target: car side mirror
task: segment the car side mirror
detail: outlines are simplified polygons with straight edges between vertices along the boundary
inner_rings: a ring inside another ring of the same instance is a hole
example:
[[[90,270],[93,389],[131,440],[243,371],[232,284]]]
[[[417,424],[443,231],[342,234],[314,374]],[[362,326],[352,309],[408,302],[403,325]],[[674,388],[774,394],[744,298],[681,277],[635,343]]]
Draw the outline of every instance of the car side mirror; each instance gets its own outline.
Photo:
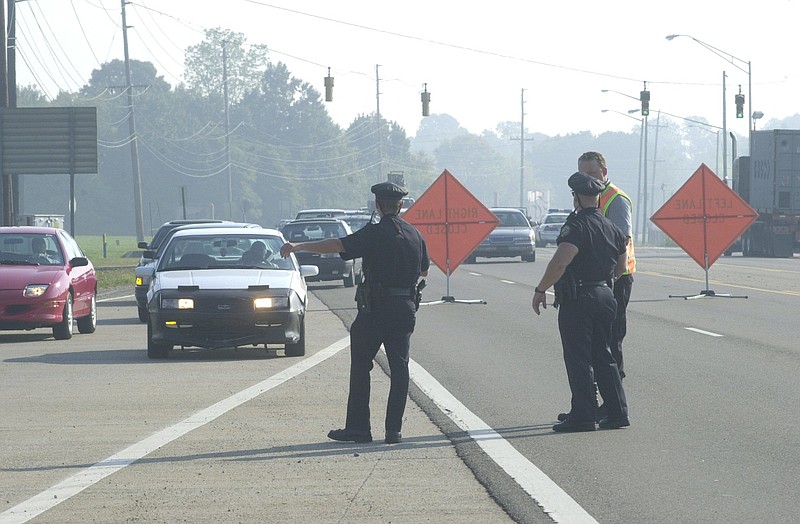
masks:
[[[145,241],[139,241],[137,245],[138,248],[141,249],[147,249],[148,247],[148,243]]]
[[[311,277],[319,275],[319,270],[318,266],[312,265],[300,265],[300,273],[302,277]]]
[[[142,257],[148,259],[152,259],[156,258],[156,252],[152,250],[145,250],[142,255]]]
[[[84,257],[76,257],[70,260],[70,265],[73,267],[77,267],[88,266],[89,263],[88,258]]]

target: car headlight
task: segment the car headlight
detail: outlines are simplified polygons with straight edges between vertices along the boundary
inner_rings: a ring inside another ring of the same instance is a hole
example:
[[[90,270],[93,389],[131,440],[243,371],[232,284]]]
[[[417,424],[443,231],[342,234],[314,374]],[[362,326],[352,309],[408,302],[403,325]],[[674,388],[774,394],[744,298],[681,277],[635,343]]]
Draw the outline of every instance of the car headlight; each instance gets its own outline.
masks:
[[[25,287],[24,296],[27,297],[39,297],[45,294],[48,288],[49,288],[49,284],[32,284]]]
[[[142,286],[143,284],[143,280],[141,276],[137,276],[135,279],[135,285],[138,286]]]
[[[253,303],[256,310],[263,309],[274,309],[287,308],[289,304],[289,300],[287,296],[281,297],[268,297],[256,298]]]
[[[190,298],[161,298],[161,309],[194,309],[194,300]]]

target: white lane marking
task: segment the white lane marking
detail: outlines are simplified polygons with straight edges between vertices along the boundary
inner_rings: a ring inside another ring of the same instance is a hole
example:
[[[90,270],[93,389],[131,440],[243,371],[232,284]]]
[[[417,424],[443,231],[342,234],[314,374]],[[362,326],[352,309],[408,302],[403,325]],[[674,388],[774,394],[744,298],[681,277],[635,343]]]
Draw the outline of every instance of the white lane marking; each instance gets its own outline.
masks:
[[[590,523],[597,524],[596,520],[546,475],[489,426],[467,408],[422,367],[413,360],[410,360],[411,379],[438,407],[479,445],[487,455],[509,474],[536,502],[556,523]]]
[[[481,274],[473,272],[468,272],[469,275],[476,276],[482,276]]]
[[[119,296],[112,297],[103,299],[99,299],[95,300],[99,303],[102,302],[117,301],[130,298],[134,298],[136,296],[132,294],[131,295]]]
[[[203,426],[244,403],[297,376],[334,355],[349,345],[349,335],[315,354],[262,381],[194,414],[185,420],[164,429],[99,462],[0,514],[0,524],[23,524],[119,470],[193,430]]]
[[[685,327],[684,329],[701,334],[702,334],[714,337],[723,337],[724,335],[699,329],[697,328],[689,327]]]
[[[500,281],[504,283],[511,284],[516,284],[516,282],[502,279]]]

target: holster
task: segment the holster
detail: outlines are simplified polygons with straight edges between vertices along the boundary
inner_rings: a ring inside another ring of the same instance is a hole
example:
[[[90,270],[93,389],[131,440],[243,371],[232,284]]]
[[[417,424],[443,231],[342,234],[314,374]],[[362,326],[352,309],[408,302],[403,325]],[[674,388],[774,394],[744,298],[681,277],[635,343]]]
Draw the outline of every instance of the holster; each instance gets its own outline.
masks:
[[[556,309],[562,304],[568,304],[578,299],[578,285],[577,280],[571,271],[567,270],[562,276],[554,285],[555,298],[553,304]]]
[[[426,281],[427,280],[423,279],[417,284],[414,299],[415,307],[415,311],[418,311],[421,303],[422,297],[422,291],[426,286]]]
[[[376,295],[368,280],[366,280],[357,286],[356,291],[355,298],[359,312],[370,313],[374,310],[374,302]]]

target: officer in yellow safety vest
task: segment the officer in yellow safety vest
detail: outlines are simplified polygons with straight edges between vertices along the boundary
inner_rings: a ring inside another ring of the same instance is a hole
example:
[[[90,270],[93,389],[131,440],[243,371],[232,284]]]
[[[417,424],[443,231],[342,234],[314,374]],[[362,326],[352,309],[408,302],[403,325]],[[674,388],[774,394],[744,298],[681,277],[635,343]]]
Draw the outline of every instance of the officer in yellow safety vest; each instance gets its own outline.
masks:
[[[627,238],[627,246],[628,262],[626,272],[614,282],[613,292],[617,302],[617,311],[612,327],[612,335],[610,343],[611,352],[618,365],[619,372],[621,379],[626,376],[623,363],[622,345],[627,329],[626,311],[630,297],[636,265],[632,235],[632,203],[630,197],[619,188],[609,181],[606,160],[600,152],[589,151],[581,155],[578,160],[578,170],[599,180],[606,185],[600,196],[599,207],[602,214],[623,231]]]

